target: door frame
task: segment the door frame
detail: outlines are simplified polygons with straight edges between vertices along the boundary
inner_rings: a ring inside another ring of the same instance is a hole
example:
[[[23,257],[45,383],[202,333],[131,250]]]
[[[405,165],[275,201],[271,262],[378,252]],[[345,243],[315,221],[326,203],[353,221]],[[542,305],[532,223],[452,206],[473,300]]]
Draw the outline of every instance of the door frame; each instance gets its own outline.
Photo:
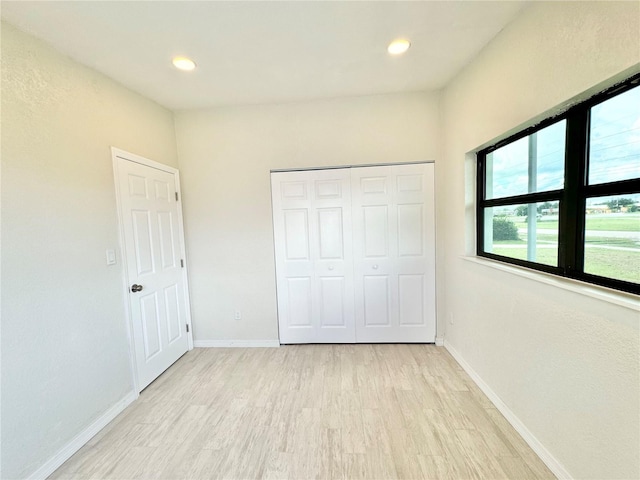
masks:
[[[126,245],[124,234],[124,216],[122,210],[119,180],[119,170],[118,165],[120,159],[173,174],[176,181],[176,190],[178,194],[177,211],[179,230],[180,254],[185,263],[182,273],[184,285],[184,292],[186,316],[186,322],[190,329],[187,334],[188,344],[188,351],[193,350],[193,333],[190,302],[187,260],[186,254],[182,210],[182,197],[179,170],[175,168],[120,149],[112,146],[111,151],[116,199],[118,222],[120,254],[122,265],[123,297],[125,305],[125,317],[127,325],[127,332],[129,347],[129,360],[133,387],[137,398],[140,393],[136,359],[133,324],[133,319],[131,308],[127,262]]]

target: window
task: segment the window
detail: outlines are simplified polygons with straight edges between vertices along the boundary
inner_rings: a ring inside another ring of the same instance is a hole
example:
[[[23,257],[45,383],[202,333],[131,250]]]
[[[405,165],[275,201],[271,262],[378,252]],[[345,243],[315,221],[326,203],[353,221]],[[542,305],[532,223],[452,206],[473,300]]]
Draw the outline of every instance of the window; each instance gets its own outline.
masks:
[[[570,109],[562,115],[548,119],[505,140],[478,152],[477,207],[477,251],[478,255],[559,275],[640,294],[640,74]]]

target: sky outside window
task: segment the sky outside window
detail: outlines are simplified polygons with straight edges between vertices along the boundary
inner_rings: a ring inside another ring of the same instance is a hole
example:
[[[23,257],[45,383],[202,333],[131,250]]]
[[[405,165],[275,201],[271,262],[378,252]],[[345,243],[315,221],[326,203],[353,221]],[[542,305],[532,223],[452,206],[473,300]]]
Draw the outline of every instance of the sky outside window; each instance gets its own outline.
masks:
[[[564,185],[564,165],[566,121],[562,120],[533,134],[506,145],[487,155],[487,199],[500,198],[537,192],[541,192],[562,189]],[[529,179],[529,166],[530,158],[534,167],[535,178]],[[530,188],[531,180],[535,187]]]
[[[636,178],[640,178],[640,87],[637,87],[593,107],[591,111],[590,141],[589,154],[589,184],[597,184]]]

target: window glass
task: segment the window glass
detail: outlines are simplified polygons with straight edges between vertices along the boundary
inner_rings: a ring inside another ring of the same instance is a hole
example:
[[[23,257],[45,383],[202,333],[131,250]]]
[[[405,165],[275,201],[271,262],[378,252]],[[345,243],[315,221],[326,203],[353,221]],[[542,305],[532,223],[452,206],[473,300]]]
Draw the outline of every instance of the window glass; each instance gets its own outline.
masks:
[[[589,165],[588,176],[589,184],[596,184],[605,183],[636,178],[640,178],[640,87],[637,87],[607,100],[591,109],[589,159]]]
[[[478,152],[478,183],[477,222],[479,234],[477,249],[479,255],[640,295],[640,73],[617,85],[566,110],[561,117],[547,119],[541,124],[515,134],[508,139]],[[560,209],[564,214],[560,224]]]
[[[516,259],[525,260],[557,267],[558,258],[559,202],[546,202],[542,203],[531,203],[500,207],[484,208],[484,232],[485,236],[484,241],[485,252],[501,255]]]
[[[564,185],[564,168],[566,120],[562,120],[528,136],[497,149],[486,156],[486,199],[501,198],[524,194],[562,189]]]
[[[640,194],[588,198],[586,202],[584,272],[610,278],[636,283],[640,283]]]

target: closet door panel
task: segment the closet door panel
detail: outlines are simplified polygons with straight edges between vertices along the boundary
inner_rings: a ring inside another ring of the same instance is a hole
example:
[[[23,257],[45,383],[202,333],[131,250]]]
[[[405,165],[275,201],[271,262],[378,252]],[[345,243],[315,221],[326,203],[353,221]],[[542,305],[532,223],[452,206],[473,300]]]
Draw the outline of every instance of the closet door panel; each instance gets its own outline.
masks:
[[[346,327],[347,321],[345,307],[346,300],[345,297],[345,281],[344,277],[322,277],[319,279],[320,291],[320,328],[333,327]]]
[[[355,317],[357,342],[435,342],[435,259],[433,172],[433,164],[416,164],[373,167],[352,167],[352,195],[354,262]]]
[[[302,327],[313,328],[312,315],[312,298],[311,277],[295,277],[291,276],[286,279],[287,288],[286,293],[288,301],[287,307],[288,313],[287,319],[288,319],[287,327],[291,328]]]
[[[272,198],[276,260],[276,277],[280,342],[284,344],[299,343],[353,343],[355,339],[353,308],[353,278],[351,246],[351,216],[350,177],[348,168],[328,170],[272,173]]]
[[[364,308],[364,313],[363,318],[365,326],[390,326],[390,300],[389,275],[365,275],[362,279],[364,296],[363,300]]]
[[[308,209],[305,208],[301,209],[289,209],[283,210],[285,249],[286,261],[292,261],[300,260],[307,261],[310,259],[309,254],[309,232]]]

